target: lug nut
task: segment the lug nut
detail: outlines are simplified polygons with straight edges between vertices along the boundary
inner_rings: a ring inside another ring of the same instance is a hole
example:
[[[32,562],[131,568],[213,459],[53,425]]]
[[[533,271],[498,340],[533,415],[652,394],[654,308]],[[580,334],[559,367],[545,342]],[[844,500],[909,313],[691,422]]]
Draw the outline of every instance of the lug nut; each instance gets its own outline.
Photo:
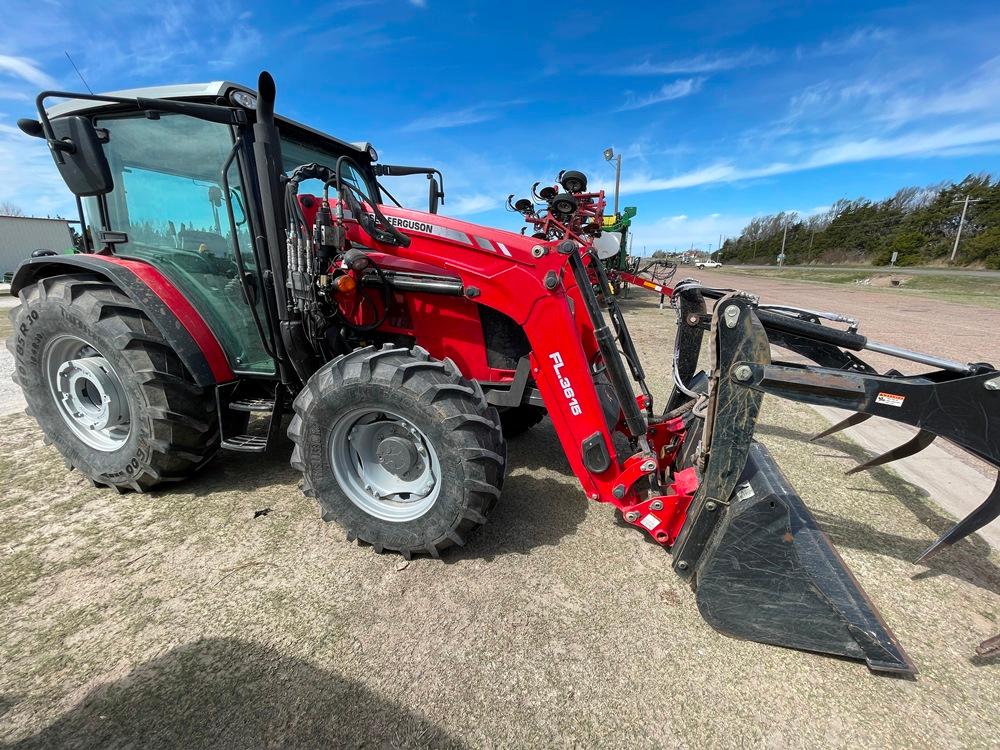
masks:
[[[657,500],[657,501],[652,502],[650,506],[651,510],[655,511],[659,511],[663,509],[663,505],[662,501]]]
[[[683,570],[687,570],[689,566],[687,562],[682,560],[683,561],[679,561],[677,565],[678,569]]]
[[[753,375],[752,369],[746,365],[741,365],[736,367],[733,373],[734,378],[739,381],[744,382],[750,380]]]
[[[710,501],[706,503],[706,510],[710,512],[714,511],[717,509],[717,505],[714,501]]]
[[[650,461],[645,463],[641,466],[641,470],[645,472],[652,472],[656,470],[656,461]]]
[[[620,484],[614,487],[612,491],[613,496],[618,499],[624,498],[625,492],[625,487]]]
[[[547,250],[544,246],[536,245],[531,250],[532,256],[536,258],[540,258],[547,254]]]
[[[635,511],[632,511],[625,514],[625,518],[627,522],[634,523],[639,519],[639,513]]]

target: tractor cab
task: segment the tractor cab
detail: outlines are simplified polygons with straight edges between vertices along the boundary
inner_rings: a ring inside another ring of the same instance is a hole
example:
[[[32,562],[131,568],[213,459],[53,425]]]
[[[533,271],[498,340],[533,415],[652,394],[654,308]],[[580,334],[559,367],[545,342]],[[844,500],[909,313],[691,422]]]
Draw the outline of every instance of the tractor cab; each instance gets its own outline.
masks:
[[[113,186],[109,192],[82,197],[82,218],[93,248],[112,247],[115,256],[148,262],[186,292],[195,308],[213,330],[236,373],[274,375],[275,359],[268,351],[267,333],[253,323],[266,317],[264,294],[250,293],[255,310],[249,311],[244,285],[256,290],[266,288],[253,238],[262,232],[262,218],[256,208],[251,122],[256,93],[228,82],[116,91],[103,101],[69,99],[46,110],[54,126],[70,118],[85,118],[97,133]],[[281,172],[286,174],[301,164],[316,162],[333,168],[341,156],[350,155],[353,163],[343,165],[344,177],[375,202],[382,199],[371,166],[377,154],[368,143],[350,144],[284,118],[276,118],[281,134]],[[148,108],[150,103],[165,101],[182,105],[231,106],[238,115],[230,123],[202,118],[199,110],[168,112]]]
[[[270,264],[253,239],[266,234],[254,151],[257,92],[233,83],[221,82],[135,89],[92,97],[77,94],[44,110],[43,122],[22,121],[22,130],[44,137],[44,127],[52,127],[58,138],[72,130],[92,130],[97,142],[92,153],[63,154],[67,167],[80,172],[103,169],[72,164],[75,158],[106,161],[108,185],[76,189],[89,249],[150,263],[186,294],[217,337],[235,374],[275,376],[276,368],[273,322],[279,315],[262,291],[270,286],[263,277]],[[332,170],[339,164],[342,180],[368,204],[382,204],[383,196],[376,174],[426,174],[431,182],[432,210],[443,195],[437,170],[376,165],[377,153],[369,143],[348,143],[286,118],[273,118],[280,136],[275,169],[279,182],[303,164],[317,164]],[[312,178],[300,186],[303,193],[322,193],[323,182]]]

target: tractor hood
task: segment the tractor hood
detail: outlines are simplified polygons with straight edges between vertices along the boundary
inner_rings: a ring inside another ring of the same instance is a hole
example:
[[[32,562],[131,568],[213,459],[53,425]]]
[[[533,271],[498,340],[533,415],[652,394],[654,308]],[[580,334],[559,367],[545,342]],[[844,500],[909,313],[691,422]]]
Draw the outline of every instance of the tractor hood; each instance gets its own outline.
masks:
[[[458,219],[416,210],[391,206],[380,206],[381,210],[389,221],[398,229],[407,234],[417,234],[430,235],[436,238],[468,247],[476,247],[485,251],[502,254],[507,257],[516,258],[522,253],[529,253],[531,249],[538,241],[514,232],[487,227]]]

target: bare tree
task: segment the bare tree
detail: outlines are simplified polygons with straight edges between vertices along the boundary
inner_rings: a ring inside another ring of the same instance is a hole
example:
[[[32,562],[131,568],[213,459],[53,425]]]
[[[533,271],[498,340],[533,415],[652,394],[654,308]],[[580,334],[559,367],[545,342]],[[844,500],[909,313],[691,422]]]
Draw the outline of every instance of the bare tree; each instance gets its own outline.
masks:
[[[0,216],[10,216],[17,217],[25,215],[23,210],[18,206],[8,201],[0,201]]]

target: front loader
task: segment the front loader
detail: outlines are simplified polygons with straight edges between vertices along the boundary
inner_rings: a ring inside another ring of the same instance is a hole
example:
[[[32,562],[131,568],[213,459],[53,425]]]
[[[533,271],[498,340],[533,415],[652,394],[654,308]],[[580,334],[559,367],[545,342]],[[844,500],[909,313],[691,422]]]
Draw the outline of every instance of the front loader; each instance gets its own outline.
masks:
[[[654,365],[672,369],[674,388],[662,407],[656,406],[635,347],[593,245],[603,230],[604,195],[571,170],[540,192],[534,238],[440,216],[444,180],[435,168],[380,164],[371,145],[346,143],[274,114],[275,82],[263,72],[256,91],[227,82],[97,95],[47,91],[37,99],[38,118],[18,122],[25,133],[45,140],[68,187],[77,197],[88,245],[84,254],[30,259],[18,269],[12,288],[21,298],[9,344],[29,410],[64,460],[99,485],[140,491],[189,477],[221,449],[258,454],[276,445],[286,413],[294,465],[323,516],[378,552],[436,556],[468,541],[500,499],[507,461],[506,440],[548,416],[587,498],[611,505],[632,525],[671,552],[675,571],[695,588],[698,607],[711,626],[736,637],[864,660],[873,670],[912,673],[915,668],[766,449],[752,438],[763,394],[828,405],[911,424],[920,430],[914,441],[871,464],[909,454],[939,435],[1000,467],[1000,374],[990,365],[954,362],[866,340],[854,322],[829,313],[763,305],[750,293],[708,287],[688,278],[663,290],[678,313],[674,350]],[[404,208],[392,199],[381,178],[421,174],[428,180],[428,211]],[[929,547],[927,554],[958,541],[1000,515],[999,488],[977,510]],[[920,377],[876,372],[857,355],[866,349],[930,366]],[[772,346],[794,352],[797,362],[771,361]]]

